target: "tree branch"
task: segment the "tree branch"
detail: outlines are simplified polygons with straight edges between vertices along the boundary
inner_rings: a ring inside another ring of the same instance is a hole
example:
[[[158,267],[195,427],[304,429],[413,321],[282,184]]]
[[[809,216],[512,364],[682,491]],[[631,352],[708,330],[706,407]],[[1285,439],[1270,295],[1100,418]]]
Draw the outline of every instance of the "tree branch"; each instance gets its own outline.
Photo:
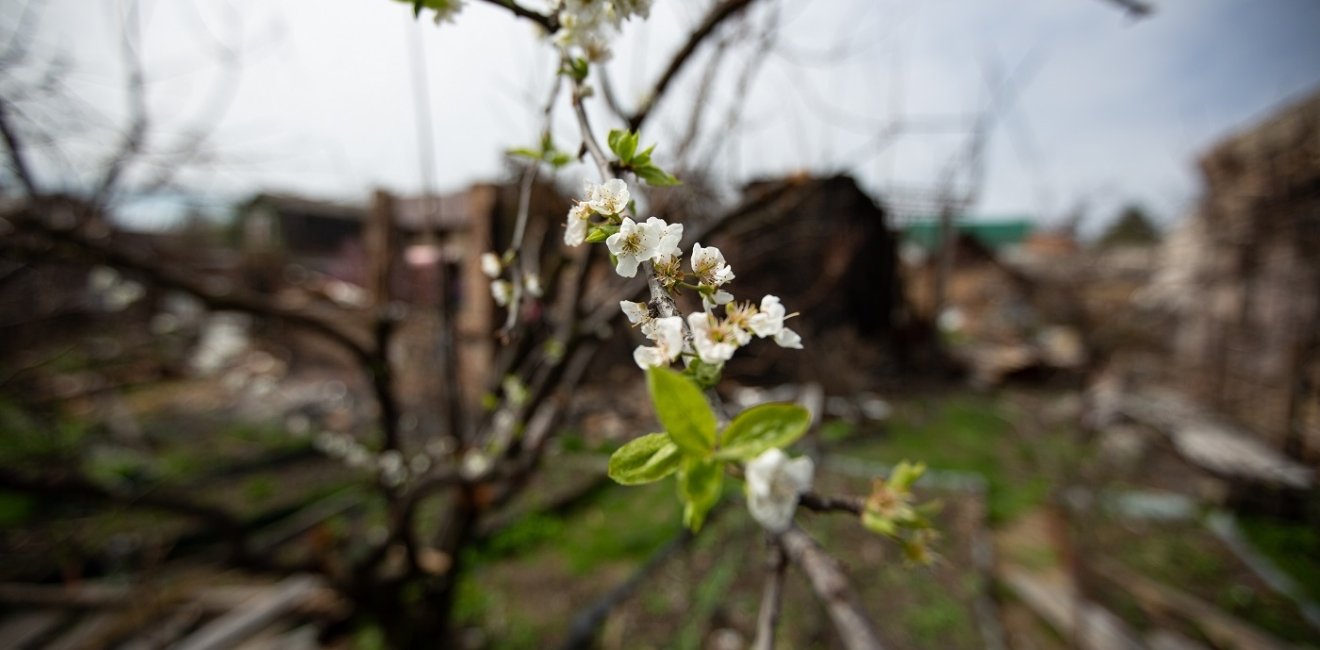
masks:
[[[777,539],[770,538],[767,550],[766,581],[757,622],[757,631],[752,650],[774,650],[775,634],[782,604],[782,596],[787,560],[784,550]]]
[[[691,33],[685,44],[676,53],[653,87],[643,103],[628,121],[628,128],[637,132],[649,117],[657,104],[681,70],[695,53],[702,42],[714,32],[724,21],[737,14],[756,0],[726,0],[713,6],[699,27]]]
[[[0,133],[3,137],[9,162],[25,191],[31,197],[37,196],[39,192],[25,155],[22,142],[14,129],[9,116],[8,103],[0,98]]]
[[[487,3],[507,10],[516,16],[533,22],[545,29],[547,33],[553,33],[558,30],[558,16],[542,14],[522,6],[511,0],[481,0]]]
[[[864,509],[864,502],[862,498],[849,496],[839,497],[833,497],[821,495],[814,493],[804,493],[799,496],[799,505],[810,510],[823,513],[832,512],[843,512],[854,515],[860,516]]]
[[[780,540],[789,558],[802,569],[818,597],[825,606],[845,647],[851,650],[877,650],[883,646],[850,587],[846,576],[838,563],[822,549],[802,530],[795,527],[780,535]]]
[[[1131,18],[1136,19],[1144,18],[1154,12],[1152,6],[1141,0],[1106,0],[1124,10]]]
[[[92,239],[72,229],[57,228],[46,223],[35,213],[43,207],[38,204],[26,206],[19,212],[5,217],[18,228],[36,234],[51,241],[71,246],[95,261],[141,274],[152,284],[190,294],[214,310],[233,310],[277,319],[322,335],[349,351],[360,361],[369,362],[374,358],[368,346],[330,320],[300,309],[284,306],[257,294],[207,281],[193,273],[164,267],[155,256],[133,252],[111,243],[108,238]],[[33,250],[39,255],[45,252]]]

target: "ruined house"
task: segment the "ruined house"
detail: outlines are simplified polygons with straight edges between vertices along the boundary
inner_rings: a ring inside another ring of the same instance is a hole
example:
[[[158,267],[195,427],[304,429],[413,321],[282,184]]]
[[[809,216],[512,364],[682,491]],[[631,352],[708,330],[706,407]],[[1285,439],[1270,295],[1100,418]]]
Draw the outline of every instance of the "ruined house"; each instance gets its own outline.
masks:
[[[803,314],[789,322],[820,361],[818,368],[803,368],[801,355],[782,354],[774,345],[760,347],[756,354],[736,359],[731,371],[841,383],[826,389],[848,390],[864,379],[844,377],[847,367],[857,366],[859,371],[875,373],[895,360],[895,344],[906,326],[905,309],[898,273],[896,239],[888,225],[885,211],[848,176],[813,179],[797,177],[752,183],[745,188],[742,202],[728,213],[734,216],[710,242],[722,250],[738,275],[729,288],[741,300],[759,300],[765,294],[777,295],[789,311]]]
[[[1267,444],[1313,466],[1320,462],[1320,96],[1320,92],[1289,106],[1254,127],[1222,141],[1202,157],[1200,165],[1206,188],[1198,209],[1167,239],[1163,264],[1145,298],[1168,309],[1173,319],[1169,334],[1173,365],[1169,383],[1254,430]]]
[[[275,291],[295,284],[300,291],[310,289],[345,307],[366,307],[381,289],[368,286],[372,238],[384,237],[394,257],[388,291],[390,300],[404,302],[412,308],[403,337],[415,356],[430,343],[426,321],[439,299],[439,265],[445,266],[446,294],[452,308],[469,397],[475,403],[484,385],[493,347],[492,333],[498,328],[500,315],[490,297],[490,281],[481,271],[479,255],[508,243],[517,214],[519,188],[512,184],[483,183],[458,192],[431,196],[397,197],[379,191],[369,204],[345,204],[277,194],[259,194],[240,206],[234,231],[247,261],[249,286]],[[542,249],[541,263],[551,263],[552,250],[559,239],[557,229],[570,204],[550,183],[536,183],[532,190],[527,247]],[[378,218],[393,226],[386,232],[372,226]]]

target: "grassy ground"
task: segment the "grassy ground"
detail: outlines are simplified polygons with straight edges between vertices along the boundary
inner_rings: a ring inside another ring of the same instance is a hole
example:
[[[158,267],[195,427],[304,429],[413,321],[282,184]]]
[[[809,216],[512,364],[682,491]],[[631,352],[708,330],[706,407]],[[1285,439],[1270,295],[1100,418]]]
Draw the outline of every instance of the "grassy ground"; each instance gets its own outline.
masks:
[[[1052,484],[1051,469],[1076,463],[1080,450],[1069,431],[1054,429],[1044,433],[1045,426],[1021,417],[1021,408],[1012,400],[1001,397],[956,393],[938,396],[921,396],[895,403],[895,416],[881,433],[875,434],[857,433],[838,442],[838,451],[849,456],[890,464],[906,459],[923,461],[933,468],[973,472],[984,477],[988,488],[989,519],[992,524],[1002,523],[1048,500]]]

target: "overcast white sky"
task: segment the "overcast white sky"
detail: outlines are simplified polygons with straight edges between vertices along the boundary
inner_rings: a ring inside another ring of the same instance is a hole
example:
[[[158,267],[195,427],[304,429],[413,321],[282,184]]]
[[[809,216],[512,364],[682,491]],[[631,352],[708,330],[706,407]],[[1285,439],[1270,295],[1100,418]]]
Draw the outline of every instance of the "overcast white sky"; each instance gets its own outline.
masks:
[[[740,136],[708,141],[721,153],[715,170],[725,182],[799,171],[852,173],[880,198],[934,185],[966,140],[965,133],[909,133],[890,141],[878,136],[896,119],[936,118],[940,124],[964,124],[992,98],[995,77],[1015,77],[1013,100],[992,133],[977,214],[1034,216],[1047,223],[1084,201],[1096,222],[1105,220],[1125,201],[1140,201],[1167,222],[1183,213],[1199,192],[1194,158],[1219,138],[1320,85],[1320,4],[1311,0],[1154,0],[1155,14],[1135,22],[1104,0],[768,0],[750,19],[762,25],[776,9],[782,24],[780,44],[754,81]],[[422,187],[410,73],[409,30],[421,33],[426,55],[438,186],[444,191],[503,174],[502,150],[534,142],[539,127],[534,107],[548,87],[554,54],[532,36],[532,28],[492,6],[471,2],[452,26],[410,21],[410,7],[385,0],[147,0],[142,3],[143,48],[158,145],[198,124],[210,125],[215,162],[186,176],[193,190],[225,197],[269,188],[345,200],[362,199],[374,185],[412,193]],[[66,85],[110,120],[122,111],[117,45],[124,0],[48,0],[36,26],[40,53],[64,52],[73,68]],[[710,0],[656,0],[651,22],[628,25],[610,70],[626,103],[634,103]],[[663,166],[684,123],[705,58],[697,59],[642,136],[660,143],[656,157]],[[716,98],[731,98],[740,65],[732,65],[716,87]],[[214,61],[221,44],[237,52],[241,61],[231,74]],[[568,112],[561,109],[555,132],[562,144],[576,143]],[[5,35],[25,3],[3,0]],[[597,128],[608,129],[608,115],[594,112]],[[46,164],[44,178],[54,182],[59,168]],[[92,147],[110,136],[88,136]]]

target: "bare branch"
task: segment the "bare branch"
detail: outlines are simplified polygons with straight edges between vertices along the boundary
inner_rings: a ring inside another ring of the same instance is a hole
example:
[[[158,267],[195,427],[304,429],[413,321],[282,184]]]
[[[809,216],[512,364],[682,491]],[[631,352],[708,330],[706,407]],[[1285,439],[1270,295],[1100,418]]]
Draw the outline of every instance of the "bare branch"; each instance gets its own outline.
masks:
[[[827,610],[845,647],[851,650],[877,650],[882,647],[880,640],[850,587],[846,576],[836,560],[830,556],[799,528],[793,528],[780,535],[780,540],[788,556],[806,575],[813,589]]]
[[[373,356],[369,347],[329,318],[318,316],[306,310],[285,306],[257,294],[212,282],[192,272],[166,267],[154,256],[141,253],[113,244],[107,238],[93,239],[74,230],[54,228],[32,213],[41,206],[30,206],[21,213],[5,216],[19,229],[36,234],[54,242],[68,245],[96,261],[115,267],[140,273],[152,284],[186,293],[200,300],[212,309],[239,311],[280,320],[290,325],[303,328],[322,335],[344,348],[360,360],[370,362]],[[41,255],[45,251],[30,251]]]
[[[95,206],[103,206],[113,192],[126,167],[143,150],[148,132],[149,114],[146,102],[145,76],[139,50],[141,45],[139,37],[140,29],[139,4],[135,1],[129,4],[122,19],[121,55],[128,74],[125,83],[129,106],[129,123],[118,150],[110,159],[92,196],[91,203]]]
[[[583,143],[593,160],[603,181],[614,176],[609,158],[601,147],[594,135],[584,106],[582,102],[583,97],[581,83],[574,80],[572,86],[572,104],[582,137]]]
[[[11,121],[7,102],[0,98],[0,133],[3,137],[9,162],[24,189],[29,196],[36,197],[39,193],[23,148],[23,143],[18,136]]]
[[[756,0],[727,0],[713,6],[701,24],[690,35],[683,47],[678,50],[647,96],[644,102],[628,121],[628,128],[633,131],[638,131],[645,122],[678,74],[694,54],[703,41],[708,37],[726,20],[737,14],[752,4]]]
[[[1105,0],[1125,11],[1132,19],[1141,19],[1153,13],[1153,7],[1147,3],[1141,0]]]
[[[778,540],[771,538],[767,549],[766,580],[757,621],[757,631],[752,650],[773,650],[775,645],[775,633],[782,604],[782,595],[787,559],[784,551]]]
[[[841,512],[860,516],[864,509],[864,502],[862,498],[849,496],[841,497],[835,497],[825,496],[814,493],[805,493],[799,496],[799,505],[810,510],[823,513],[834,512]]]
[[[549,33],[557,32],[558,26],[558,20],[557,16],[551,15],[546,15],[529,9],[518,4],[512,0],[483,0],[483,1],[509,11],[518,17],[529,20],[539,25]]]

